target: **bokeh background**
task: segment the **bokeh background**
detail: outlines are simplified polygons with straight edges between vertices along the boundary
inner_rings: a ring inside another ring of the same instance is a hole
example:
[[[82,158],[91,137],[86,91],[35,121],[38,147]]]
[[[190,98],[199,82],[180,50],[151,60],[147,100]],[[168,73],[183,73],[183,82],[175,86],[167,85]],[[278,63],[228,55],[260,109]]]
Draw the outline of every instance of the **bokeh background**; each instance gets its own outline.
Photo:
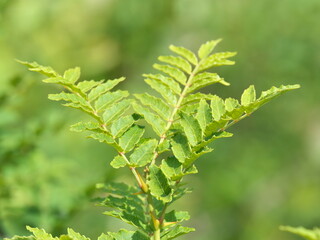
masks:
[[[128,172],[124,170],[113,170],[108,164],[115,152],[111,148],[87,139],[79,134],[68,132],[69,125],[78,121],[82,115],[47,100],[47,93],[56,91],[56,87],[42,84],[38,75],[31,73],[14,61],[15,58],[49,65],[60,71],[75,66],[81,66],[83,79],[99,79],[126,76],[127,80],[121,87],[137,93],[147,89],[140,74],[152,71],[151,66],[158,55],[170,53],[166,47],[170,44],[181,45],[194,50],[205,41],[220,38],[224,39],[217,49],[223,51],[237,51],[236,66],[216,68],[217,72],[233,85],[229,87],[213,86],[207,90],[223,97],[239,97],[242,91],[251,84],[255,84],[259,92],[275,85],[300,83],[302,88],[277,99],[231,129],[234,134],[233,138],[217,141],[214,152],[201,158],[197,164],[200,174],[185,179],[194,189],[193,193],[178,203],[177,208],[190,211],[192,217],[188,224],[197,228],[196,232],[180,238],[201,240],[216,239],[222,240],[291,239],[295,237],[278,231],[279,224],[310,227],[320,226],[320,52],[320,0],[261,0],[150,0],[146,1],[128,0],[0,0],[0,237],[26,233],[25,225],[42,227],[54,234],[62,234],[68,226],[94,239],[102,232],[127,227],[101,214],[104,209],[96,206],[90,200],[94,194],[94,183],[117,180],[121,181]]]

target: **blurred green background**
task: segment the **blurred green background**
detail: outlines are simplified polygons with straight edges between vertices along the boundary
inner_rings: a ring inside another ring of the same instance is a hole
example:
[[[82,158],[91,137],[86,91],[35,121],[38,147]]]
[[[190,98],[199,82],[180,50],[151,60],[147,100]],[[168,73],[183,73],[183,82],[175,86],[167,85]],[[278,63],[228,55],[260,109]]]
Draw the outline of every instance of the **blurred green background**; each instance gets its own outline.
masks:
[[[0,237],[25,234],[25,225],[42,227],[54,234],[62,234],[68,226],[90,237],[97,237],[101,232],[114,230],[125,226],[101,214],[104,209],[96,206],[89,200],[94,194],[94,183],[115,180],[122,181],[129,172],[110,169],[109,162],[115,153],[110,147],[86,139],[79,134],[68,132],[69,125],[78,121],[82,115],[47,100],[47,93],[57,91],[56,87],[42,84],[38,75],[29,72],[14,61],[15,58],[49,65],[60,71],[75,66],[81,66],[83,79],[98,79],[126,76],[127,80],[121,87],[137,93],[147,89],[140,74],[152,71],[151,66],[158,55],[170,53],[167,49],[168,44],[181,45],[194,50],[205,41],[220,38],[224,39],[217,49],[223,51],[238,51],[235,66],[216,68],[217,72],[233,85],[229,87],[214,86],[206,90],[224,97],[239,97],[242,91],[251,84],[255,84],[259,92],[275,85],[300,83],[302,88],[279,98],[266,106],[231,130],[234,134],[234,138],[218,141],[212,154],[206,155],[198,161],[199,174],[186,179],[194,189],[193,193],[178,203],[177,208],[190,211],[192,217],[188,224],[198,230],[181,239],[217,239],[221,240],[290,239],[294,237],[278,230],[280,224],[309,227],[320,226],[320,83],[320,26],[320,0],[270,0],[266,1],[246,0],[150,0],[146,1],[128,0],[0,0]]]

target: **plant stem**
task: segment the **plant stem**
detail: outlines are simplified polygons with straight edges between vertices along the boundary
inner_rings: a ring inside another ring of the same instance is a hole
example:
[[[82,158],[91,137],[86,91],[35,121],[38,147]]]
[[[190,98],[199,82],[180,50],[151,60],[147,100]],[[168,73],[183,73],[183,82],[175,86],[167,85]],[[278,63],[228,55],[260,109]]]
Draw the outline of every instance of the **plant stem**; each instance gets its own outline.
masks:
[[[160,229],[158,229],[154,231],[154,234],[152,240],[160,240]]]

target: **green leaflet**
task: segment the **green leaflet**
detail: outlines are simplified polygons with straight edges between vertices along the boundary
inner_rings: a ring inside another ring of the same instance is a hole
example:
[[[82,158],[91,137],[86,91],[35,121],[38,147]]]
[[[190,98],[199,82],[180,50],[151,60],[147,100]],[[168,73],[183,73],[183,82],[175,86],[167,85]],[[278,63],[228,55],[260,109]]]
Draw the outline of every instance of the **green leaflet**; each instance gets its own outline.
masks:
[[[145,105],[150,107],[153,110],[165,120],[168,121],[172,111],[169,107],[162,99],[152,96],[147,93],[143,93],[145,94],[135,94],[134,96],[138,99],[139,99],[141,103]]]
[[[294,234],[296,234],[302,237],[303,237],[308,240],[320,240],[320,228],[315,228],[312,230],[307,229],[303,227],[296,227],[284,226],[280,226],[280,230],[290,232]]]
[[[49,94],[48,97],[50,100],[57,101],[61,101],[61,100],[70,102],[75,103],[77,103],[85,107],[89,108],[90,106],[86,101],[85,99],[78,95],[72,93],[60,92],[62,93],[54,94]]]
[[[194,78],[192,83],[187,92],[188,93],[190,93],[205,87],[213,84],[218,83],[228,86],[231,85],[228,83],[216,73],[211,73],[205,72],[203,73],[197,74]]]
[[[153,139],[149,140],[148,140],[136,148],[130,156],[129,160],[130,162],[130,166],[133,167],[142,167],[146,165],[152,161],[155,150],[157,146],[157,140]]]
[[[170,150],[170,141],[167,139],[166,139],[161,143],[159,144],[157,150],[158,154],[165,152]]]
[[[92,113],[92,109],[86,106],[79,103],[75,103],[71,102],[70,103],[66,103],[62,104],[64,106],[73,108],[82,110],[83,111],[91,115]]]
[[[150,124],[155,132],[156,132],[158,136],[161,136],[165,129],[166,123],[158,116],[152,113],[149,109],[145,108],[138,104],[134,103],[133,106],[134,109],[137,113],[142,115],[148,124]]]
[[[88,121],[90,122],[79,122],[75,124],[73,124],[70,128],[70,130],[76,132],[91,131],[102,132],[103,130],[101,128],[100,124],[96,122]]]
[[[182,112],[180,114],[181,118],[180,122],[184,130],[186,136],[192,147],[193,146],[195,145],[202,140],[202,133],[200,125],[196,118],[195,118],[191,115],[186,114]]]
[[[105,143],[114,147],[118,152],[122,151],[121,147],[116,143],[112,137],[113,136],[111,136],[105,132],[103,133],[95,133],[88,136],[88,138],[91,138],[97,140],[102,143]]]
[[[238,119],[244,114],[245,110],[245,108],[238,103],[240,102],[236,99],[231,98],[227,98],[225,101],[225,107],[227,112],[226,113],[226,117],[228,117],[233,120],[237,120]]]
[[[161,56],[157,59],[162,62],[167,63],[175,67],[177,67],[181,70],[189,74],[191,74],[192,69],[191,65],[187,61],[180,57],[170,56]]]
[[[128,130],[135,122],[135,120],[133,116],[131,115],[127,115],[129,116],[122,117],[112,123],[111,130],[111,134],[116,138],[122,136],[122,134]]]
[[[181,134],[176,134],[178,135],[174,136],[171,142],[172,147],[172,151],[174,155],[179,161],[180,163],[184,164],[185,162],[192,154],[191,148],[188,142],[188,140],[185,136]]]
[[[122,156],[121,156],[119,155],[115,157],[110,163],[110,164],[112,167],[117,169],[118,168],[124,167],[129,164],[128,163]]]
[[[220,97],[216,96],[211,100],[211,103],[212,115],[215,121],[219,121],[223,115],[224,115],[226,111],[225,107],[224,102]]]
[[[183,57],[187,60],[194,65],[197,65],[198,63],[197,57],[196,57],[194,53],[187,49],[183,47],[173,46],[175,45],[170,45],[169,48],[171,51]]]
[[[193,82],[203,81],[201,80],[206,79],[210,79],[211,82],[215,83],[217,82],[222,84],[223,85],[228,86],[231,84],[229,83],[224,81],[224,79],[220,77],[217,73],[205,72],[201,72],[203,73],[199,73],[194,77]]]
[[[216,66],[230,65],[234,65],[235,63],[236,62],[227,59],[227,58],[232,57],[236,55],[236,52],[220,52],[222,53],[217,53],[213,54],[204,60],[200,65],[198,69],[198,72],[205,71],[203,70],[209,69]]]
[[[79,80],[80,76],[80,68],[78,67],[74,67],[76,68],[72,68],[65,71],[63,77],[69,84],[73,84],[77,82]]]
[[[107,108],[103,114],[103,120],[105,124],[108,124],[114,120],[118,118],[124,114],[126,110],[128,110],[130,106],[132,101],[130,100],[124,100],[112,105],[111,107]]]
[[[222,39],[219,39],[215,40],[209,41],[201,45],[198,51],[198,55],[200,59],[203,59],[210,55],[211,53],[218,43],[222,41]]]
[[[193,166],[187,169],[184,169],[183,165],[175,158],[174,157],[170,157],[162,161],[160,167],[162,171],[167,177],[173,181],[175,181],[179,180],[186,175],[193,174],[197,173],[198,172],[195,166]]]
[[[185,85],[187,80],[186,76],[183,72],[178,69],[174,67],[169,66],[167,65],[155,64],[152,66],[156,69],[165,73],[176,80],[180,83],[184,85]]]
[[[113,136],[111,136],[106,133],[95,133],[93,134],[92,134],[88,137],[96,140],[100,141],[98,142],[103,142],[108,144],[112,144],[114,143],[114,139],[111,137]]]
[[[168,222],[181,222],[187,220],[191,219],[190,218],[190,216],[188,212],[186,211],[177,211],[173,210],[171,211],[167,213],[166,213],[165,217],[165,221]]]
[[[189,94],[183,99],[182,104],[183,105],[184,105],[200,101],[202,99],[206,100],[210,100],[213,99],[215,95],[210,94],[206,94],[198,92],[194,94]]]
[[[247,87],[246,91],[245,89],[241,97],[241,105],[246,106],[247,106],[252,103],[256,100],[256,93],[255,89],[253,85],[250,85],[248,89]]]
[[[194,83],[189,87],[191,88],[188,88],[187,93],[191,93],[195,91],[205,87],[216,83],[221,82],[222,79],[218,76],[216,77],[218,78],[205,78],[201,79],[196,82],[192,82]]]
[[[173,78],[167,77],[163,75],[159,74],[143,74],[143,77],[150,79],[153,79],[159,81],[168,87],[172,92],[173,93],[180,95],[181,93],[181,88],[178,82],[176,82]]]
[[[148,85],[159,93],[161,94],[161,95],[170,105],[175,106],[177,102],[177,98],[175,94],[171,91],[169,87],[161,82],[153,79],[148,79],[148,78],[144,80]]]
[[[195,102],[197,103],[187,104],[180,107],[180,110],[188,114],[192,114],[196,113],[197,110],[199,106],[199,103]]]
[[[149,168],[149,178],[147,179],[147,183],[149,187],[150,192],[153,196],[159,200],[161,200],[164,202],[171,202],[172,198],[172,194],[173,192],[171,187],[170,186],[169,181],[162,171],[159,167],[155,165],[151,165]]]
[[[161,240],[171,240],[187,233],[192,232],[196,230],[193,228],[184,227],[180,225],[176,225],[176,226],[170,229],[166,230],[161,233]]]
[[[209,122],[209,126],[208,124],[207,127],[205,131],[205,136],[207,137],[212,135],[213,133],[222,131],[225,127],[229,121],[229,120],[222,119],[219,121],[214,121],[210,123]]]
[[[135,125],[134,125],[120,137],[119,142],[120,147],[124,150],[121,150],[125,152],[130,152],[140,140],[143,135],[145,130],[141,126]]]
[[[184,163],[183,162],[184,167],[189,168],[194,162],[196,160],[203,155],[207,153],[209,153],[213,151],[213,149],[208,147],[203,148],[200,152],[194,152],[186,159]]]
[[[206,101],[207,100],[201,99],[199,104],[197,112],[196,117],[197,120],[200,125],[202,132],[203,136],[208,124],[212,121],[212,117],[210,108]]]
[[[38,72],[39,73],[51,78],[60,76],[59,75],[58,73],[57,73],[50,67],[43,66],[38,64],[39,63],[33,62],[31,63],[29,62],[17,60],[17,62],[26,66],[27,66],[30,71]]]
[[[112,104],[114,104],[122,99],[127,97],[129,95],[128,91],[124,91],[118,90],[119,91],[111,92],[107,92],[98,97],[98,98],[95,103],[95,110],[98,112],[102,111],[106,108],[110,106]]]
[[[240,106],[240,105],[237,99],[230,98],[226,98],[228,99],[225,99],[225,108],[227,112],[231,112],[235,109]]]
[[[79,82],[76,86],[81,92],[85,93],[89,91],[93,88],[101,84],[104,81],[87,80]]]
[[[84,236],[79,233],[76,232],[70,228],[68,228],[68,236],[73,240],[90,240],[90,239]]]
[[[232,137],[233,135],[233,134],[228,132],[222,131],[218,132],[211,133],[213,134],[210,136],[208,136],[208,138],[204,141],[199,144],[193,148],[194,151],[198,151],[206,146],[215,140],[221,138]]]
[[[123,77],[120,78],[112,80],[109,80],[104,83],[100,84],[96,87],[92,89],[88,95],[88,97],[89,101],[93,101],[103,94],[107,92],[112,89],[121,82],[125,80],[125,78]]]

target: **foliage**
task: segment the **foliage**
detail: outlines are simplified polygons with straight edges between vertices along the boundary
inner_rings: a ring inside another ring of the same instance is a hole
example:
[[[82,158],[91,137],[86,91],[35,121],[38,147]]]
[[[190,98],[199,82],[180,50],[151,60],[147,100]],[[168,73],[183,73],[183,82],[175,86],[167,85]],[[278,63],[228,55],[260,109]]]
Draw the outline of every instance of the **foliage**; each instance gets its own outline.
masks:
[[[307,229],[303,227],[295,227],[285,226],[281,226],[280,229],[284,231],[287,231],[292,233],[303,237],[308,240],[319,240],[320,238],[320,228],[315,228],[312,230]]]
[[[32,70],[48,77],[43,82],[57,84],[65,88],[62,92],[49,95],[49,99],[56,101],[64,101],[63,105],[80,110],[90,116],[92,120],[78,122],[71,126],[71,130],[79,132],[86,132],[88,137],[112,146],[117,150],[118,154],[110,163],[113,168],[128,167],[136,179],[138,187],[122,183],[114,184],[100,185],[107,195],[101,204],[111,209],[104,214],[120,219],[136,228],[137,232],[128,232],[121,229],[117,234],[109,233],[110,237],[105,239],[134,239],[137,234],[156,240],[160,239],[172,239],[195,230],[181,225],[182,221],[190,219],[188,213],[173,210],[168,212],[168,208],[177,200],[189,191],[182,183],[184,176],[197,173],[195,161],[201,156],[214,150],[208,145],[218,139],[232,136],[227,129],[248,116],[274,98],[288,91],[299,88],[299,85],[293,85],[274,87],[262,92],[260,97],[256,97],[256,92],[253,85],[249,86],[243,93],[240,100],[229,98],[223,99],[216,95],[202,93],[197,91],[207,86],[218,83],[225,85],[230,85],[217,74],[206,71],[214,67],[235,64],[229,58],[235,56],[236,52],[224,52],[212,53],[215,47],[222,40],[208,41],[199,48],[197,55],[185,48],[171,45],[170,49],[176,56],[162,56],[158,58],[161,63],[152,66],[161,73],[154,74],[144,74],[145,82],[158,93],[151,95],[147,93],[134,94],[134,99],[130,98],[127,91],[115,90],[116,86],[125,79],[121,78],[105,81],[98,81],[88,80],[80,81],[80,68],[76,67],[67,70],[61,75],[50,67],[45,67],[36,63],[20,62]],[[154,135],[146,135],[145,126],[149,126],[153,129]],[[47,239],[52,237],[42,232],[40,238]]]

